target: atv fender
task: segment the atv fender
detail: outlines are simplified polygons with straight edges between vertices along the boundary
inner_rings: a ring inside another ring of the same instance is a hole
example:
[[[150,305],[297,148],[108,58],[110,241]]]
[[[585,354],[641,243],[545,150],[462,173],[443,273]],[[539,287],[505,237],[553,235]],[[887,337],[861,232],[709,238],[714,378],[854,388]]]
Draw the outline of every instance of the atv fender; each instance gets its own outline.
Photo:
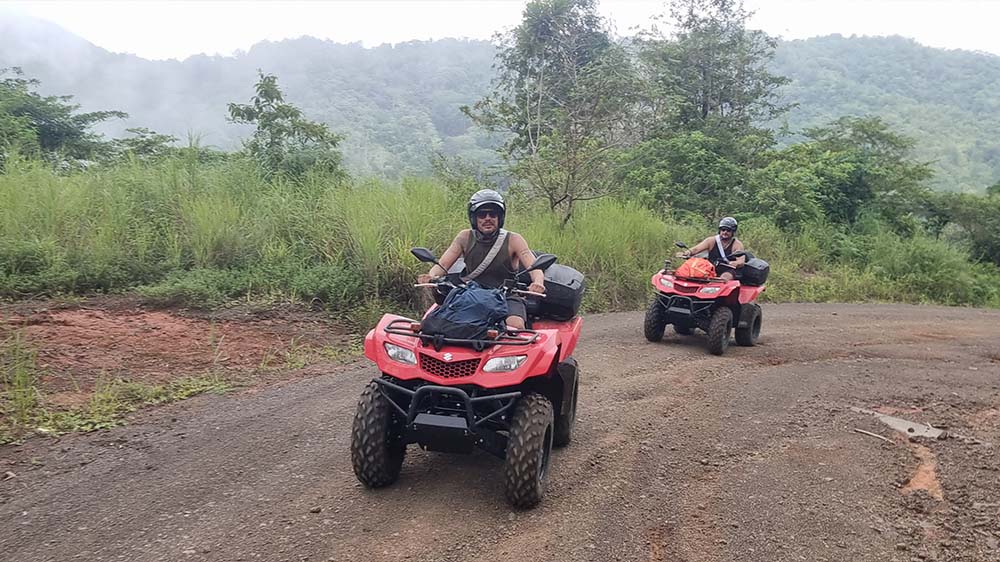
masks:
[[[724,300],[727,302],[739,302],[740,287],[740,283],[730,281],[723,286],[715,298],[718,300]]]
[[[563,410],[561,406],[565,404],[570,404],[573,398],[573,393],[578,376],[578,365],[575,357],[569,357],[557,364],[557,375],[561,381],[562,390],[560,403],[557,407],[557,418]]]
[[[564,413],[563,406],[571,403],[578,376],[578,368],[576,358],[568,357],[556,363],[553,357],[552,368],[546,376],[533,377],[525,380],[526,387],[531,391],[542,395],[549,399],[554,409],[554,414],[557,419]]]

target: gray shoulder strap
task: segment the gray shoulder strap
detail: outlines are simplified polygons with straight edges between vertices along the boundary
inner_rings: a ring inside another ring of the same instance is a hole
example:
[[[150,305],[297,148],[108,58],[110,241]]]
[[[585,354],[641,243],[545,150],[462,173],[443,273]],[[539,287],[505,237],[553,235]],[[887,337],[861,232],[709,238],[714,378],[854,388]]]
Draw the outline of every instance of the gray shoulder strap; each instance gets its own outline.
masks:
[[[500,251],[507,236],[508,232],[501,228],[491,249],[477,268],[466,276],[462,278],[465,282],[473,280],[483,273],[492,263]],[[475,236],[475,232],[470,232],[470,237]]]
[[[717,234],[715,237],[715,239],[722,261],[727,263],[730,261],[722,244],[721,237]]]

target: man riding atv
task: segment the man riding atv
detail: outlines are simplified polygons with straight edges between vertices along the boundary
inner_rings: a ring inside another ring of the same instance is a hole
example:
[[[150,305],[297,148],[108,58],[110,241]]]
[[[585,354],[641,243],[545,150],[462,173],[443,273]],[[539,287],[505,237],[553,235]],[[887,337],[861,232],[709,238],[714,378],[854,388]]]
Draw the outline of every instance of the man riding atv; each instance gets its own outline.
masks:
[[[733,259],[727,257],[734,253],[745,251],[742,242],[735,237],[738,226],[736,219],[729,217],[725,217],[720,221],[718,235],[707,238],[692,248],[683,251],[676,254],[680,258],[689,258],[702,252],[709,251],[708,258],[715,268],[717,274],[721,279],[731,280],[735,278],[738,269],[746,263],[746,257],[742,255]]]
[[[435,264],[427,274],[418,276],[418,283],[428,283],[432,278],[445,275],[460,256],[464,259],[466,269],[463,279],[469,281],[474,279],[479,285],[489,288],[498,288],[521,267],[530,268],[534,263],[535,257],[524,238],[519,234],[503,230],[506,208],[502,195],[494,190],[484,189],[472,195],[468,204],[468,217],[472,228],[461,230],[439,260],[440,266]],[[506,323],[509,328],[523,331],[527,315],[525,302],[521,297],[507,296],[509,314]],[[545,293],[544,271],[532,269],[529,291],[536,293]]]

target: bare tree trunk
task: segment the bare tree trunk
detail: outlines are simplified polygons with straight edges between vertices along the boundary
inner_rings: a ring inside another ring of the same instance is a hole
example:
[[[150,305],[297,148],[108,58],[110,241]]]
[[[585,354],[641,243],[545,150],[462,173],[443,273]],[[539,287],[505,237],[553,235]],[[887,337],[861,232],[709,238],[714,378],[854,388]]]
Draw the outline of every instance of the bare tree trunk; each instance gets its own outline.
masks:
[[[564,229],[572,217],[573,208],[575,200],[574,198],[570,197],[566,206],[564,213],[563,218],[560,225],[560,229]]]

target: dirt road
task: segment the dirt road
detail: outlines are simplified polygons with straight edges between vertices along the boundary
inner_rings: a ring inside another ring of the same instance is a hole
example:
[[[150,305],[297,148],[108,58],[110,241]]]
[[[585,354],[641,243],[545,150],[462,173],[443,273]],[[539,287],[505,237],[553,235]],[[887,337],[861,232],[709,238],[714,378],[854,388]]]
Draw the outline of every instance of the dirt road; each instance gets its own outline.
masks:
[[[643,340],[641,312],[588,316],[577,355],[584,374],[575,442],[555,453],[545,501],[533,511],[512,512],[503,501],[499,462],[484,453],[462,458],[411,450],[397,485],[374,493],[361,488],[351,470],[348,449],[350,424],[357,396],[374,371],[366,365],[312,369],[326,374],[246,392],[198,398],[140,413],[127,427],[0,449],[0,471],[17,475],[0,483],[0,558],[11,561],[116,560],[144,561],[509,560],[820,561],[1000,560],[1000,311],[901,306],[767,304],[760,346],[733,349],[722,358],[705,354],[703,337],[669,334],[660,345]],[[963,438],[912,442],[853,406],[945,428]],[[882,434],[888,442],[853,430]]]

